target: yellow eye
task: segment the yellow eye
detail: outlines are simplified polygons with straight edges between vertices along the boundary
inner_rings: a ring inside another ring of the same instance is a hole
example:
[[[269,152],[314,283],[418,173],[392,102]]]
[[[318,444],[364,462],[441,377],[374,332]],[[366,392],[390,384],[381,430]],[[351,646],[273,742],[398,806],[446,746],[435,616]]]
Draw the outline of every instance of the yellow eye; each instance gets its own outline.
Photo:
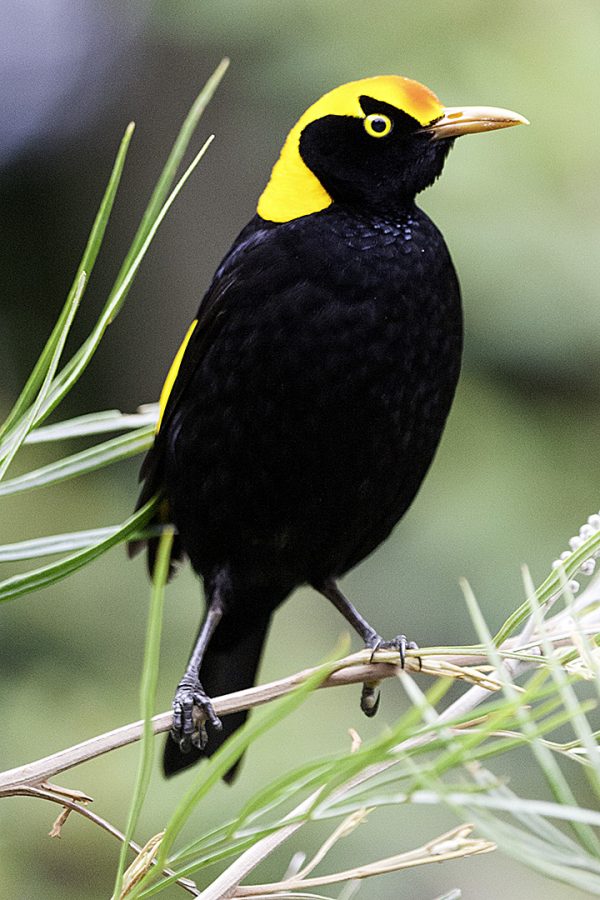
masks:
[[[364,128],[368,135],[375,138],[379,138],[387,136],[392,131],[393,123],[389,117],[383,114],[369,114],[363,121]]]

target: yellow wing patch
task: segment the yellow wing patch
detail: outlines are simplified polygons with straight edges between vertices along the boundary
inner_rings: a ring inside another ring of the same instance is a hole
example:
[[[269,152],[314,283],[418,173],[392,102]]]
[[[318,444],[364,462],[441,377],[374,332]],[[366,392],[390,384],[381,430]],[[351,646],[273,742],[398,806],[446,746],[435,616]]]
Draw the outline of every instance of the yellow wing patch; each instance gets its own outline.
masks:
[[[193,333],[199,321],[195,319],[190,326],[174,358],[162,388],[159,403],[159,416],[156,428],[157,434],[161,425],[165,409],[172,389],[181,365],[185,351]]]
[[[299,152],[300,135],[308,124],[327,115],[343,115],[361,118],[365,116],[358,99],[364,95],[380,100],[402,110],[424,125],[443,115],[443,106],[435,94],[419,82],[399,76],[392,75],[367,78],[347,83],[327,93],[314,103],[301,117],[289,133],[266,187],[258,202],[257,212],[265,221],[284,222],[325,209],[332,203],[332,199],[316,177],[304,163]]]

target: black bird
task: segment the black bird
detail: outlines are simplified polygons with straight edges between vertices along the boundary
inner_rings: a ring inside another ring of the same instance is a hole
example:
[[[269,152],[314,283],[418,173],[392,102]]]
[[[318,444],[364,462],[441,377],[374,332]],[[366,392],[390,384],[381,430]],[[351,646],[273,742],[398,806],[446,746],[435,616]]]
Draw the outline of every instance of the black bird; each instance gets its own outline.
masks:
[[[209,697],[252,686],[273,610],[299,585],[310,584],[339,609],[369,648],[381,645],[383,640],[341,593],[336,580],[372,552],[387,536],[411,504],[436,451],[459,377],[463,333],[459,285],[446,244],[434,224],[415,204],[415,196],[437,179],[456,136],[526,123],[526,119],[508,110],[484,107],[446,108],[423,84],[398,76],[380,76],[352,82],[330,91],[308,109],[289,134],[253,218],[241,232],[218,269],[171,368],[161,395],[161,416],[154,444],[143,465],[140,505],[156,493],[164,496],[159,520],[173,522],[178,530],[172,561],[187,556],[204,583],[207,611],[187,668],[175,694],[172,739],[167,739],[164,766],[168,775],[213,752],[245,719],[245,713],[230,714],[221,725]],[[373,715],[378,702],[372,686],[364,687],[363,711]],[[202,709],[210,731],[194,722],[193,705]],[[407,640],[400,635],[393,643],[403,658]],[[148,541],[150,570],[155,560],[156,540]]]

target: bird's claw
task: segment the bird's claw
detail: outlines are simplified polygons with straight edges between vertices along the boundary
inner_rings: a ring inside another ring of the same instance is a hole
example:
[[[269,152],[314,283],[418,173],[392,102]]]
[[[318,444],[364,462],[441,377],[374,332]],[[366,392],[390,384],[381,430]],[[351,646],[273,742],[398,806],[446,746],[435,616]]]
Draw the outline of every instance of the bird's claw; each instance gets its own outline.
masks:
[[[379,637],[369,646],[372,651],[371,662],[373,662],[374,656],[377,650],[395,650],[399,652],[401,669],[405,668],[406,650],[418,650],[418,644],[413,641],[408,641],[404,634],[400,634],[388,642]],[[422,660],[418,656],[420,670],[422,667]]]
[[[418,650],[418,645],[413,641],[408,641],[405,635],[401,634],[389,641],[384,641],[378,634],[367,644],[367,648],[372,650],[370,662],[373,663],[376,651],[381,649],[385,650],[390,649],[399,652],[401,669],[405,668],[406,650]],[[364,682],[362,689],[360,705],[364,714],[369,717],[373,717],[378,711],[380,700],[380,695],[377,682]],[[419,669],[422,669],[422,662],[419,656]]]
[[[211,700],[204,690],[199,680],[186,675],[179,684],[173,702],[173,721],[170,734],[183,753],[187,753],[194,747],[199,750],[204,750],[208,741],[207,722],[216,730],[222,730],[222,723],[216,714]],[[195,707],[201,711],[202,717],[199,721],[194,713]]]

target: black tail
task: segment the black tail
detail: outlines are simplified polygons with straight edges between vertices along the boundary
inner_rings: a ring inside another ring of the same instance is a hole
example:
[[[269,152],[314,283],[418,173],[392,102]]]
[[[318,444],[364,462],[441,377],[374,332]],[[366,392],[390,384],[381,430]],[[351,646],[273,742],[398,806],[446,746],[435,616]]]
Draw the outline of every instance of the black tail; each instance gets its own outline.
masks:
[[[226,615],[219,625],[205,653],[200,670],[200,678],[204,689],[211,698],[248,688],[253,686],[270,620],[270,615],[251,623],[245,622],[234,630]],[[193,747],[186,753],[182,753],[175,741],[168,737],[164,749],[163,766],[165,775],[169,776],[194,764],[199,760],[214,753],[230,735],[243,725],[247,717],[247,712],[238,712],[222,717],[222,731],[216,731],[209,726],[209,741],[203,752]],[[223,777],[228,782],[234,781],[241,759]]]

